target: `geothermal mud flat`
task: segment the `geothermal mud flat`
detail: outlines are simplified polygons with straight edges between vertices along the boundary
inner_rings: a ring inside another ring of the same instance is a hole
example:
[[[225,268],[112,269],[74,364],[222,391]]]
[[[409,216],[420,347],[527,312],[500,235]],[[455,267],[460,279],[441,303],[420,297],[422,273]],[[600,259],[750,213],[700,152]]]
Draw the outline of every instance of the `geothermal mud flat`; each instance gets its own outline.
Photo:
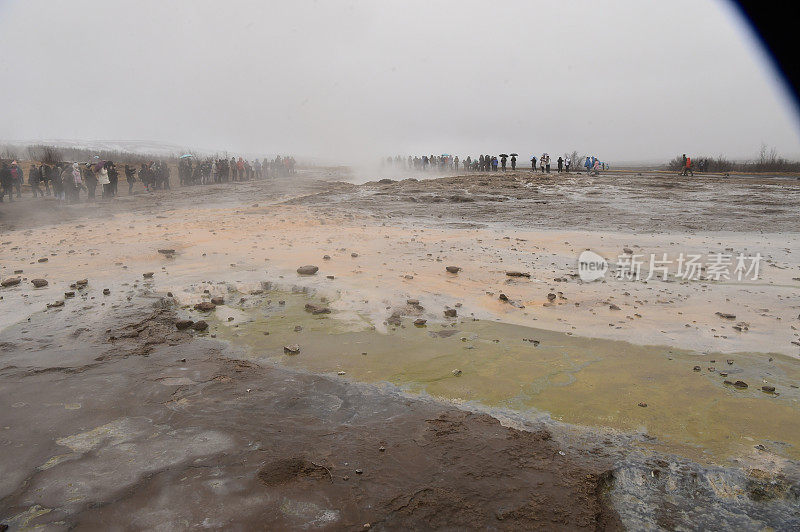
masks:
[[[348,184],[325,172],[308,171],[291,181],[200,187],[97,204],[60,207],[28,201],[2,212],[2,279],[21,279],[2,289],[0,325],[0,446],[0,522],[13,528],[249,526],[343,528],[471,527],[492,528],[697,528],[788,529],[798,527],[800,295],[797,218],[800,190],[796,180],[620,174],[591,178],[517,173]],[[761,254],[764,259],[756,281],[665,278],[580,282],[576,256],[589,248],[615,263],[623,254]],[[208,327],[177,329],[178,320],[203,321]],[[299,275],[296,268],[308,264],[320,267],[314,275]]]

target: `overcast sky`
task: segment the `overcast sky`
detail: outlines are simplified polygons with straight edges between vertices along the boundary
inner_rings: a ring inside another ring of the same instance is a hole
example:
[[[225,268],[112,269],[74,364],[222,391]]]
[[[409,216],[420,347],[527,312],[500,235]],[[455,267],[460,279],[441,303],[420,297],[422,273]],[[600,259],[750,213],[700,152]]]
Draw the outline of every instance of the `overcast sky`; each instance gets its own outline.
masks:
[[[271,154],[290,153],[344,162],[400,153],[561,153],[574,150],[612,160],[668,159],[680,153],[754,157],[762,141],[786,155],[800,157],[800,127],[795,108],[778,75],[730,5],[722,1],[572,0],[568,1],[376,0],[354,1],[110,0],[0,0],[0,139],[143,139],[202,148]]]

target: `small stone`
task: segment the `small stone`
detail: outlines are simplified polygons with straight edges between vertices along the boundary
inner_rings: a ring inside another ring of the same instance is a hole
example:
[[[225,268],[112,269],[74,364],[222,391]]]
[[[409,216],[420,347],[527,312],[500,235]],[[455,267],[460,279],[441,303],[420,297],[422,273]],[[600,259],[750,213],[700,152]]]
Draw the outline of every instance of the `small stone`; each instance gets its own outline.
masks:
[[[31,283],[35,286],[33,287],[39,288],[47,286],[49,284],[47,280],[39,278],[31,280]]]
[[[775,393],[775,387],[770,385],[765,385],[761,388],[763,392],[768,393]]]
[[[529,278],[531,277],[530,273],[525,272],[513,271],[508,271],[507,270],[506,275],[510,277],[522,277]]]
[[[285,354],[294,355],[299,354],[301,349],[299,345],[295,344],[291,344],[283,347],[284,352]]]
[[[154,276],[154,272],[146,272],[142,274],[143,276],[143,278],[151,278]]]
[[[329,260],[332,258],[327,254],[323,256],[323,260]]]
[[[553,302],[557,297],[555,293],[548,293],[547,296],[548,301]]]
[[[739,380],[738,380],[733,383],[733,385],[734,387],[740,389],[744,389],[748,388],[748,384],[746,382]]]
[[[612,310],[621,310],[620,307],[615,304],[612,304],[608,307]]]
[[[304,328],[300,325],[296,325],[294,328],[294,332],[301,332],[303,329]]]
[[[210,302],[216,306],[217,305],[224,305],[225,301],[223,297],[219,296],[217,296],[211,298]]]
[[[701,370],[701,367],[699,366],[694,366],[693,371],[698,372],[702,371]]]
[[[104,288],[102,292],[104,296],[105,295],[110,295],[110,289],[106,288]]]
[[[420,306],[420,301],[416,299],[407,299],[406,304],[412,306]]]
[[[716,312],[715,314],[720,317],[724,319],[727,319],[732,320],[736,318],[736,315],[728,313]]]
[[[353,252],[352,254],[351,252],[351,257],[353,258],[357,258],[359,256],[358,253]]]
[[[64,293],[66,299],[67,298],[71,298],[75,296],[75,292],[73,291],[69,291]]]
[[[208,301],[204,301],[194,305],[194,309],[199,311],[203,311],[206,312],[214,310],[217,306],[213,303]]]
[[[451,373],[455,376],[459,376],[462,374],[462,370],[458,369],[453,369]]]
[[[297,269],[297,273],[301,275],[312,275],[316,274],[319,269],[317,266],[311,265],[306,265],[298,268]]]
[[[385,446],[380,446],[379,448],[379,452],[385,452],[386,450]]]
[[[501,293],[499,296],[499,300],[506,302],[510,301],[509,300],[509,299],[505,294]]]
[[[10,278],[6,279],[1,282],[0,281],[0,286],[4,287],[8,287],[17,285],[21,282],[21,278],[17,277],[13,277],[15,278]]]
[[[173,249],[158,249],[158,253],[166,255],[171,255],[175,253],[175,250]]]
[[[208,329],[208,325],[206,321],[202,320],[193,323],[192,327],[194,330],[201,331]]]
[[[337,374],[341,376],[346,374],[346,372],[344,371],[338,371]]]
[[[47,258],[39,258],[37,262],[42,263],[48,262],[49,259]]]
[[[48,308],[52,308],[63,307],[65,303],[61,300],[57,301],[56,301],[47,305]]]
[[[187,319],[180,319],[175,322],[176,328],[179,330],[184,330],[189,328],[194,324],[193,320]]]
[[[454,266],[446,266],[446,271],[450,273],[457,274],[461,269],[460,267]]]
[[[328,314],[332,311],[327,307],[308,303],[304,306],[305,311],[309,312],[315,315],[324,314]]]
[[[639,402],[638,405],[639,407],[643,407],[643,408],[648,406],[647,403],[643,402]]]
[[[356,468],[355,473],[361,475],[359,474],[363,474],[363,470],[361,469],[357,469]]]
[[[413,323],[414,325],[418,327],[422,327],[426,325],[427,320],[422,318],[417,318]]]
[[[457,313],[456,309],[445,309],[444,312],[444,316],[446,317],[450,317],[452,318],[457,317]]]

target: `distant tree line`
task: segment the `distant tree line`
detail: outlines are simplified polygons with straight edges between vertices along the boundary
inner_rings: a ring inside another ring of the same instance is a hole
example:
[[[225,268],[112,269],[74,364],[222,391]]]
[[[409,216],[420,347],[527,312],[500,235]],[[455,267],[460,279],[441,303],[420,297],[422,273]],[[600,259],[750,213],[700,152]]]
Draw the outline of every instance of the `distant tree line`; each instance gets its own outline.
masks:
[[[722,156],[713,157],[705,156],[692,157],[691,154],[686,154],[691,158],[694,171],[711,172],[800,172],[800,161],[792,161],[779,156],[775,148],[769,148],[763,143],[756,159],[747,161],[734,161]],[[667,164],[669,170],[678,171],[682,170],[684,165],[682,155],[678,155]]]

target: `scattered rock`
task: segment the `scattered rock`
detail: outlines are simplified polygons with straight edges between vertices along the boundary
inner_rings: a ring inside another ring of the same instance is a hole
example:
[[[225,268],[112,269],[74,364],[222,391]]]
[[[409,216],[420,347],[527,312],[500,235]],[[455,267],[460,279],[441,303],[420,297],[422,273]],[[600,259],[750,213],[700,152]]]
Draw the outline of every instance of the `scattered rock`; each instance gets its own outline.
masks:
[[[21,282],[21,278],[17,277],[13,277],[15,278],[10,278],[6,279],[1,282],[0,281],[0,286],[4,287],[8,287],[17,285]]]
[[[187,319],[180,319],[175,322],[175,324],[177,329],[179,330],[183,330],[187,329],[193,325],[194,324],[193,320]]]
[[[740,322],[738,323],[732,327],[733,329],[738,331],[739,332],[745,332],[749,330],[749,323],[745,322]]]
[[[104,296],[105,295],[110,295],[110,289],[106,288],[104,288],[102,292]]]
[[[748,384],[746,382],[739,380],[733,382],[733,386],[738,389],[744,389],[748,388]]]
[[[359,256],[358,253],[353,252],[352,254],[351,252],[351,257],[353,258],[357,258]]]
[[[75,282],[75,286],[79,289],[85,288],[88,284],[88,279],[82,279]]]
[[[146,272],[142,274],[143,276],[143,278],[151,278],[154,276],[154,272]]]
[[[331,260],[331,257],[327,254],[323,256],[323,260]]]
[[[39,263],[43,263],[48,262],[49,259],[47,258],[40,258],[36,261]]]
[[[736,315],[728,313],[717,312],[714,314],[724,319],[727,319],[732,320],[736,318]]]
[[[317,266],[311,265],[305,265],[298,268],[297,269],[297,273],[301,275],[312,275],[316,274],[319,269]]]
[[[610,304],[609,307],[609,309],[614,310],[621,310],[620,307],[615,304]]]
[[[173,255],[175,252],[175,250],[173,249],[158,249],[158,253],[165,255]]]
[[[510,277],[522,277],[529,278],[531,277],[530,273],[525,272],[513,271],[508,271],[507,270],[506,275]]]
[[[765,385],[761,388],[763,392],[768,393],[775,393],[775,387],[770,385]]]
[[[208,329],[208,325],[206,321],[202,320],[198,320],[198,321],[193,323],[192,327],[194,330],[201,331]]]
[[[460,267],[454,266],[446,266],[446,271],[450,273],[457,274],[461,269]]]
[[[419,307],[420,305],[420,301],[416,299],[407,299],[406,303],[411,306]]]
[[[701,367],[699,366],[694,366],[693,371],[698,372],[702,371],[701,370]]]
[[[506,302],[510,301],[509,300],[509,299],[505,294],[501,293],[500,295],[499,293],[499,300]]]
[[[300,353],[300,346],[296,344],[291,344],[283,347],[284,353],[287,354],[292,355],[296,355]]]
[[[64,293],[66,299],[67,298],[71,298],[75,296],[75,292],[73,291],[69,291]]]
[[[460,376],[462,374],[462,370],[458,369],[454,369],[452,372],[453,375],[456,376]]]
[[[425,319],[419,318],[414,321],[413,324],[418,327],[422,327],[426,325],[427,320]]]
[[[212,297],[210,301],[215,305],[224,305],[225,301],[223,297],[219,296],[215,296],[217,297]]]
[[[58,300],[60,301],[56,301],[47,305],[48,308],[52,308],[63,307],[65,303],[64,302],[63,300]]]
[[[331,312],[328,307],[320,306],[308,303],[305,306],[305,311],[309,312],[315,315],[322,314],[328,314]]]
[[[456,309],[445,309],[444,312],[444,316],[452,318],[457,317],[457,313]]]
[[[643,402],[639,402],[638,405],[639,407],[643,407],[643,408],[648,406],[647,403]]]
[[[35,286],[33,287],[39,288],[47,286],[49,284],[47,280],[40,278],[35,279],[31,280],[31,283]]]
[[[194,309],[199,311],[203,311],[206,312],[214,310],[217,306],[213,303],[208,301],[204,301],[194,305]]]

